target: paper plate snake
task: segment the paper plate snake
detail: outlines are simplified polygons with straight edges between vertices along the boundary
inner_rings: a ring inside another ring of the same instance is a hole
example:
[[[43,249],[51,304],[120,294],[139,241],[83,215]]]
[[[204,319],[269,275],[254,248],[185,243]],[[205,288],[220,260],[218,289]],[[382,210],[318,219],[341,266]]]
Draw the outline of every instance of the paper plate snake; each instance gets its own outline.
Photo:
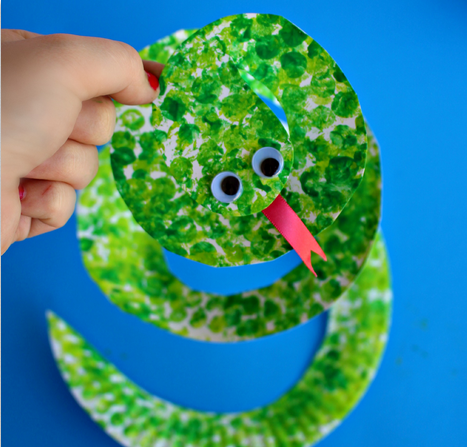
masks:
[[[187,410],[163,401],[139,388],[88,345],[84,338],[53,313],[49,317],[50,335],[59,367],[78,401],[109,434],[125,446],[307,446],[333,429],[361,397],[375,373],[387,336],[390,318],[391,294],[384,243],[377,233],[380,216],[381,183],[378,145],[367,130],[354,91],[334,61],[316,42],[284,18],[270,15],[246,14],[223,18],[193,33],[181,31],[142,50],[140,56],[167,64],[161,77],[161,94],[153,106],[117,106],[117,128],[109,147],[100,152],[100,170],[94,182],[80,194],[78,209],[79,238],[86,269],[113,303],[142,320],[187,337],[212,341],[239,341],[277,333],[308,320],[332,306],[326,338],[312,365],[295,387],[276,402],[261,409],[235,415],[217,415]],[[194,291],[179,281],[167,268],[161,247],[195,261],[218,267],[237,266],[274,260],[293,249],[265,213],[282,196],[326,254],[327,260],[313,259],[314,277],[304,263],[267,288],[226,296]],[[286,114],[288,131],[260,97],[278,100]]]

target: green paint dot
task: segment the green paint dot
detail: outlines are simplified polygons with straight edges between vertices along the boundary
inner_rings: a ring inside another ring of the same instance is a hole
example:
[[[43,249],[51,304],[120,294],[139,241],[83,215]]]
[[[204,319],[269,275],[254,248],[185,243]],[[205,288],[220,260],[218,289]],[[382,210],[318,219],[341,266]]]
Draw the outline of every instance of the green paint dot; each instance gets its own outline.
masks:
[[[186,107],[182,100],[176,97],[166,97],[160,107],[163,116],[173,121],[177,122],[181,120],[184,115],[186,111]]]
[[[143,127],[145,121],[143,115],[139,110],[135,109],[130,109],[126,111],[121,115],[122,122],[125,127],[131,130],[137,130]]]
[[[91,239],[85,238],[81,238],[79,242],[80,244],[80,249],[85,252],[89,250],[90,250],[94,243],[95,242]]]
[[[162,147],[162,143],[167,140],[167,133],[160,130],[156,129],[151,132],[146,132],[140,135],[139,140],[140,145],[144,152],[153,152],[157,151],[157,149]]]
[[[189,242],[193,240],[196,236],[196,227],[192,219],[187,216],[180,216],[175,218],[169,228],[169,233],[174,235],[179,241],[184,242]],[[196,251],[195,246],[192,249],[192,253],[198,252],[201,250]],[[209,248],[205,246],[206,251]]]
[[[197,101],[202,104],[211,104],[215,102],[221,90],[222,85],[220,81],[216,78],[207,76],[202,76],[204,77],[197,78],[192,87],[192,92],[196,97]]]
[[[334,113],[338,116],[346,118],[354,115],[357,111],[359,106],[358,99],[356,95],[352,90],[348,92],[339,92],[335,97],[332,103],[332,109]]]
[[[179,137],[181,141],[190,144],[197,138],[200,132],[200,131],[199,127],[193,124],[188,124],[184,123],[180,128],[179,133]]]
[[[325,174],[328,181],[338,185],[345,183],[349,180],[354,173],[352,169],[354,162],[352,158],[346,157],[333,157],[330,161]]]
[[[192,178],[193,170],[192,162],[188,159],[183,157],[178,157],[173,160],[171,166],[171,170],[172,174],[178,183],[185,183],[192,182]]]
[[[135,145],[135,139],[133,135],[129,132],[127,131],[116,131],[113,135],[111,140],[111,144],[115,150],[116,149],[125,148],[130,149],[134,149]]]
[[[309,197],[318,199],[319,195],[319,190],[318,192],[319,184],[319,180],[317,176],[310,170],[305,170],[300,177],[300,182],[303,190]]]
[[[240,336],[251,336],[255,335],[258,331],[260,327],[258,320],[254,319],[249,319],[251,320],[247,320],[240,323],[237,329],[237,334]]]
[[[196,328],[204,326],[204,325],[206,321],[206,316],[205,312],[201,309],[198,309],[193,315],[191,319],[190,320],[190,324],[194,327]]]
[[[279,54],[281,50],[281,43],[277,35],[271,35],[270,36],[266,36],[259,38],[256,42],[255,49],[257,54],[261,59],[268,60],[273,58]]]
[[[308,313],[308,315],[310,318],[314,316],[319,314],[324,311],[324,307],[319,303],[313,303],[310,307],[310,309]]]
[[[212,265],[214,264],[217,257],[217,252],[214,246],[207,242],[198,242],[191,247],[190,254],[190,259],[200,262]]]
[[[312,59],[314,58],[318,58],[324,51],[322,47],[315,41],[313,40],[309,45],[307,50],[308,52],[308,57]]]
[[[284,109],[289,111],[290,115],[293,110],[293,112],[298,111],[302,109],[307,98],[307,94],[305,90],[300,88],[299,86],[292,85],[290,86],[286,86],[284,89],[281,100]]]
[[[271,251],[275,244],[274,245],[275,240],[275,236],[274,236],[261,228],[256,231],[253,237],[251,243],[251,251],[256,254],[260,254],[263,256],[267,254]]]
[[[142,169],[137,169],[139,170],[134,171],[132,175],[132,178],[135,179],[145,179],[147,174],[146,170]]]
[[[159,95],[164,95],[166,91],[167,85],[164,75],[161,75],[159,79],[159,86],[160,90]]]
[[[330,133],[330,137],[333,144],[339,148],[347,151],[357,146],[358,146],[358,139],[355,131],[348,126],[344,125],[339,125]]]
[[[210,330],[214,333],[218,333],[222,331],[225,327],[226,326],[226,322],[223,316],[214,316],[210,322],[208,326]]]
[[[223,99],[221,107],[221,111],[225,117],[231,119],[235,121],[241,120],[250,110],[256,101],[256,95],[250,92],[245,92],[238,94],[233,94]],[[226,137],[228,138],[228,134]]]
[[[232,263],[238,263],[242,261],[245,257],[247,255],[246,251],[244,247],[240,245],[234,245],[236,246],[229,247],[225,247],[224,250],[226,252],[226,256],[228,260]]]
[[[255,296],[251,296],[244,299],[243,299],[241,303],[244,309],[246,315],[251,315],[257,313],[259,310],[260,305],[259,298]]]
[[[250,84],[255,93],[259,94],[271,100],[274,100],[274,96],[270,91],[277,88],[279,82],[277,78],[278,72],[278,68],[271,65],[263,62],[258,67],[253,74],[255,79],[261,81],[257,83],[254,82]]]
[[[123,423],[125,420],[125,414],[123,413],[115,413],[111,416],[110,420],[112,424],[117,426],[123,424]]]
[[[170,316],[170,320],[174,322],[179,322],[183,321],[186,317],[187,315],[186,310],[182,308],[178,308],[173,311]]]
[[[312,80],[310,85],[312,93],[317,96],[321,98],[328,98],[332,96],[335,92],[336,84],[335,86],[335,81],[327,72],[325,75],[319,76],[314,76]]]
[[[280,313],[280,309],[278,305],[271,300],[267,300],[265,303],[264,308],[264,315],[266,319],[268,319],[272,318],[278,314]]]
[[[135,161],[136,157],[134,153],[131,149],[123,147],[115,151],[112,155],[112,162],[117,165],[121,166],[125,166],[129,165]]]
[[[305,72],[307,65],[307,61],[305,57],[300,52],[292,51],[281,56],[280,62],[282,67],[286,72],[289,77],[293,79],[302,76]]]
[[[342,83],[347,82],[347,79],[342,71],[339,66],[335,65],[333,75],[336,81]]]
[[[279,34],[287,45],[291,47],[295,47],[303,42],[307,37],[306,33],[305,33],[297,27],[291,23],[287,21],[283,26],[279,33]]]
[[[335,120],[335,116],[331,109],[325,106],[318,106],[310,112],[309,116],[313,126],[321,130],[325,129],[333,124]]]
[[[225,314],[226,327],[231,327],[239,325],[241,321],[242,317],[241,310],[237,308],[233,308],[235,309],[229,309]]]

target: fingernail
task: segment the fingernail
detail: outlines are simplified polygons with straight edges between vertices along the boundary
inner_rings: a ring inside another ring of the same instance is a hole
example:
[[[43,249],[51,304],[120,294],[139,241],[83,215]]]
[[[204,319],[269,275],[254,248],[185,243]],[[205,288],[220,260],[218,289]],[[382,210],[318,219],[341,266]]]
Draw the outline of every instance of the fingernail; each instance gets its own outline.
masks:
[[[24,187],[21,184],[18,188],[19,196],[20,200],[23,200],[25,195]]]
[[[155,90],[157,90],[159,87],[159,81],[157,77],[151,73],[147,72],[146,72],[150,86]]]

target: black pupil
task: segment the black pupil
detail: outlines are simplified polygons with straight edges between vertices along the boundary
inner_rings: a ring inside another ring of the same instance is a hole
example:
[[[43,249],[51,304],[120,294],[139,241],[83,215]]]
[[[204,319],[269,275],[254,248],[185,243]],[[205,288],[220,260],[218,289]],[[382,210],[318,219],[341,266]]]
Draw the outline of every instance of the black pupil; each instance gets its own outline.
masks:
[[[264,175],[268,177],[272,177],[277,171],[279,167],[279,163],[276,159],[272,158],[268,158],[264,160],[263,160],[261,164],[261,170]]]
[[[221,184],[221,188],[224,193],[231,196],[236,195],[238,191],[240,186],[240,182],[239,181],[236,177],[232,176],[227,176],[222,180]]]

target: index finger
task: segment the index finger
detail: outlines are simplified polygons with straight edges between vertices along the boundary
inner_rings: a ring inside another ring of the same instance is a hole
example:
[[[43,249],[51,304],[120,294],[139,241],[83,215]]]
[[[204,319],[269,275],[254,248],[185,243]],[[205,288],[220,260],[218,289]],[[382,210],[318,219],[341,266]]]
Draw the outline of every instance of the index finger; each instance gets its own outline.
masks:
[[[35,45],[41,44],[47,51],[47,57],[51,58],[61,70],[62,82],[82,101],[105,95],[110,95],[119,102],[125,104],[144,104],[152,102],[157,97],[158,91],[153,89],[149,83],[148,78],[143,66],[143,62],[136,50],[126,43],[107,39],[61,34],[35,37]],[[36,46],[35,51],[38,54]],[[27,40],[23,42],[27,44]]]

